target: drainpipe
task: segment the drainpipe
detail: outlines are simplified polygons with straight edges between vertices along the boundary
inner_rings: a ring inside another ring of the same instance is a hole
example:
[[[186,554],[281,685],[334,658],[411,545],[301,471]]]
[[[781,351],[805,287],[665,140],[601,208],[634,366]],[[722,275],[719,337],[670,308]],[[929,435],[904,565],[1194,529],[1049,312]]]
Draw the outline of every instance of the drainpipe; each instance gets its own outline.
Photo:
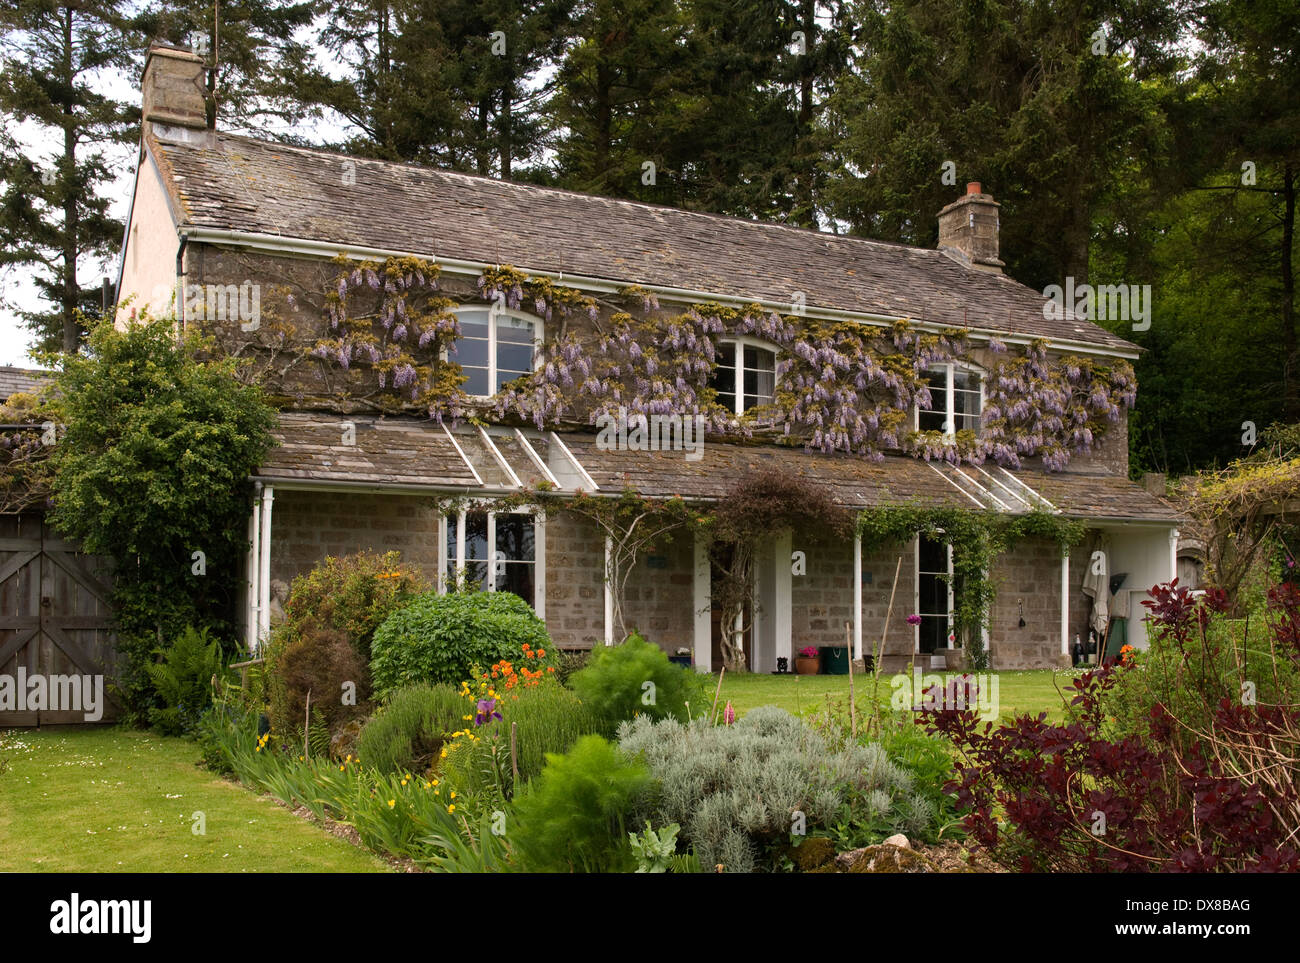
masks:
[[[184,257],[188,244],[188,235],[181,234],[176,257],[176,267],[175,271],[177,279],[176,314],[179,332],[183,334],[186,322],[184,308],[185,299],[186,277],[184,265]]]

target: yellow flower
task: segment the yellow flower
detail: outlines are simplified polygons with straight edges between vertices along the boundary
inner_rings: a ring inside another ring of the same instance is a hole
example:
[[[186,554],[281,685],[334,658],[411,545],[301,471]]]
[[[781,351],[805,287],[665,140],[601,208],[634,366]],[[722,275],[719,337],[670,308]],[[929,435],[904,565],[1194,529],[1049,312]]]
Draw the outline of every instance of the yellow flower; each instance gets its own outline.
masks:
[[[455,809],[456,808],[454,804],[450,804],[448,807],[448,813],[454,813]]]
[[[388,799],[388,806],[392,809],[395,805],[395,801],[394,799],[390,799],[389,801]]]
[[[450,794],[450,798],[453,799],[457,796],[455,791],[451,791]]]

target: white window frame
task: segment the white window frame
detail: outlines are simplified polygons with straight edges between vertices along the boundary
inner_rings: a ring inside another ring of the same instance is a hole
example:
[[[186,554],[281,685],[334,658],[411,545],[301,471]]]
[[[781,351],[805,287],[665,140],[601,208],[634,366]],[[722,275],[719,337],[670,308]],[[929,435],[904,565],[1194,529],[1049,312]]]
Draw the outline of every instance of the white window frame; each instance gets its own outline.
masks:
[[[948,578],[946,583],[947,593],[947,616],[948,626],[947,637],[950,648],[954,641],[954,608],[955,604],[954,591],[953,552],[951,543],[944,543],[946,551],[947,571]],[[914,538],[913,546],[914,562],[914,574],[913,611],[918,615],[931,615],[934,613],[922,613],[920,609],[920,579],[921,575],[920,558],[920,544],[922,536],[918,534]],[[913,654],[922,654],[919,646],[921,623],[913,625]]]
[[[532,362],[534,372],[542,366],[542,347],[545,343],[545,322],[542,318],[519,310],[500,307],[497,301],[487,304],[462,304],[451,312],[459,318],[463,313],[487,311],[489,320],[488,329],[488,385],[490,389],[496,385],[498,372],[497,361],[497,322],[499,318],[508,317],[530,322],[534,327],[533,355]],[[470,395],[474,398],[487,399],[495,396],[496,390],[486,395]],[[443,361],[452,360],[452,354],[445,348],[442,357]]]
[[[954,372],[963,371],[977,375],[979,379],[979,402],[980,410],[977,416],[976,434],[979,435],[979,424],[986,401],[986,390],[987,372],[977,365],[961,362],[944,362],[929,366],[923,373],[945,369],[947,373],[947,385],[944,396],[947,419],[944,424],[943,432],[945,440],[950,443],[954,441],[956,432],[954,419],[955,399],[955,383]],[[917,403],[913,405],[913,430],[920,430],[920,418],[922,411]]]
[[[545,572],[545,513],[526,507],[517,507],[504,514],[522,514],[532,516],[534,525],[534,598],[532,605],[538,617],[545,620],[546,577]],[[437,594],[446,594],[448,590],[447,569],[452,560],[448,553],[448,514],[440,514],[438,520],[438,567]],[[455,553],[455,572],[458,583],[463,579],[467,563],[465,541],[466,519],[470,511],[464,507],[457,513],[457,537]],[[486,541],[491,556],[485,561],[490,576],[496,561],[496,516],[500,513],[487,506],[477,506],[474,511],[487,513],[487,532]],[[487,578],[485,591],[495,592],[495,578]]]
[[[733,413],[738,416],[743,415],[747,409],[744,406],[745,397],[744,386],[744,348],[748,346],[771,354],[773,361],[773,402],[779,386],[779,381],[776,370],[779,354],[778,348],[769,341],[744,335],[719,338],[719,346],[726,344],[735,346],[733,367],[735,382],[735,400]]]

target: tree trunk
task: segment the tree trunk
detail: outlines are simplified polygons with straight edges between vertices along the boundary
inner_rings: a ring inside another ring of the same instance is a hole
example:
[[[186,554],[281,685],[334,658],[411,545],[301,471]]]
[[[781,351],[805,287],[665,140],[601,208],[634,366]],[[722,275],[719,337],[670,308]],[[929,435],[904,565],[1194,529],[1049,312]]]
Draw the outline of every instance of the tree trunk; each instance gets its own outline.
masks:
[[[63,194],[64,231],[62,256],[64,265],[62,309],[63,317],[63,350],[70,354],[77,352],[80,336],[80,328],[77,318],[78,297],[77,264],[79,225],[76,195],[71,187],[76,168],[76,139],[74,130],[75,120],[70,103],[64,107],[64,140],[61,170],[57,182]],[[64,8],[64,82],[68,91],[74,90],[73,53],[74,49],[73,28],[73,7]]]

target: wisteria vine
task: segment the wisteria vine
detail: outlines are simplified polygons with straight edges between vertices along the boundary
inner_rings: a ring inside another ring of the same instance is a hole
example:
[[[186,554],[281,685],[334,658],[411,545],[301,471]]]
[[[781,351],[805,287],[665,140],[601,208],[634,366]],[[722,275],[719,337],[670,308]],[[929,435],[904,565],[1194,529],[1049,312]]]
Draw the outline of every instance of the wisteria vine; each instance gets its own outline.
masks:
[[[507,265],[487,269],[477,281],[478,299],[518,310],[526,305],[548,322],[559,321],[545,345],[535,372],[506,386],[494,400],[496,415],[533,423],[539,428],[595,422],[602,416],[702,415],[708,432],[725,437],[749,438],[759,431],[815,451],[849,453],[879,461],[890,450],[956,463],[991,461],[1017,468],[1025,457],[1041,456],[1047,470],[1062,470],[1074,454],[1088,452],[1136,399],[1136,382],[1129,364],[1069,356],[1049,359],[1045,342],[1034,342],[1013,356],[994,338],[987,346],[999,358],[984,375],[985,398],[979,431],[948,433],[913,429],[913,411],[933,408],[926,372],[935,365],[966,360],[971,348],[968,332],[957,328],[926,334],[901,321],[889,328],[784,316],[756,304],[734,307],[704,302],[679,313],[665,312],[650,292],[632,285],[617,292],[627,310],[614,312],[603,323],[597,300],[546,278],[534,278]],[[347,369],[354,360],[374,367],[381,388],[405,394],[438,421],[460,419],[472,406],[453,354],[460,331],[452,300],[437,293],[437,268],[417,258],[391,258],[383,264],[343,261],[335,288],[326,295],[326,314],[333,337],[317,343],[314,353]],[[773,402],[738,415],[721,405],[711,384],[721,341],[746,336],[765,341],[775,348],[777,388]],[[575,311],[587,315],[592,327],[575,331],[566,322]]]

